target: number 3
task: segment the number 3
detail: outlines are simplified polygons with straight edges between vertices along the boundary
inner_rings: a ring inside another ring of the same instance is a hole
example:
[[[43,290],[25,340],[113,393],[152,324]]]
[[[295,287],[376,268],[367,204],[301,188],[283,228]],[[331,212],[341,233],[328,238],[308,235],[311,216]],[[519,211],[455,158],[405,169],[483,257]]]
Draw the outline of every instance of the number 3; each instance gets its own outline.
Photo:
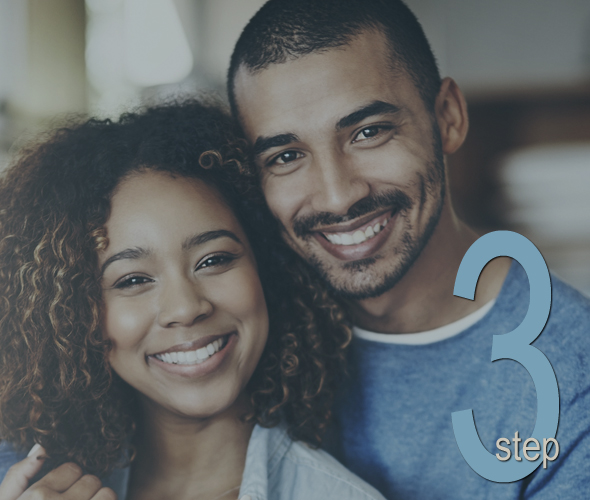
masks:
[[[537,248],[526,238],[516,233],[508,231],[497,231],[481,237],[469,248],[462,261],[457,274],[454,291],[454,295],[473,300],[480,273],[489,261],[500,256],[508,256],[518,261],[524,269],[529,279],[530,299],[528,311],[522,323],[514,330],[506,334],[493,336],[491,361],[502,359],[511,359],[520,363],[531,375],[537,394],[537,408],[536,423],[531,437],[542,443],[543,438],[555,438],[559,417],[559,395],[556,377],[552,367],[545,355],[535,347],[530,345],[541,333],[547,321],[551,304],[551,283],[546,263]],[[506,462],[501,462],[483,446],[477,433],[472,409],[452,413],[452,421],[455,437],[461,453],[468,464],[477,474],[491,481],[498,482],[511,482],[519,480],[530,474],[540,465],[541,461],[535,462],[510,460]]]

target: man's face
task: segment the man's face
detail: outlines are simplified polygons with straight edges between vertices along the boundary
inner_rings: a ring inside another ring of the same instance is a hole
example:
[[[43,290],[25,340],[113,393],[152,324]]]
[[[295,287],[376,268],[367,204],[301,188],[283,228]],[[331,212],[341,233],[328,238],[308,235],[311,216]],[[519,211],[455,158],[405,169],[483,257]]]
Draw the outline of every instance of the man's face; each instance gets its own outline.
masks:
[[[237,75],[235,87],[240,119],[248,138],[254,146],[262,187],[270,209],[281,224],[286,241],[323,276],[333,289],[345,297],[357,300],[378,296],[394,286],[404,275],[427,243],[439,219],[444,199],[444,164],[438,129],[409,76],[403,71],[393,71],[385,38],[379,33],[367,32],[354,39],[349,45],[309,55],[253,73],[241,68]]]

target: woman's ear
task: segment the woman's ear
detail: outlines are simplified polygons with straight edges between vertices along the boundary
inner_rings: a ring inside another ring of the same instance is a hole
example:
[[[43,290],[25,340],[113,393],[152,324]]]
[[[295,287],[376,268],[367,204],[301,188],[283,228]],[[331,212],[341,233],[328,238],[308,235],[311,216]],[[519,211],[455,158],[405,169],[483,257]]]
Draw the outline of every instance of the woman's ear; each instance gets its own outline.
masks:
[[[443,79],[435,104],[435,113],[438,125],[440,130],[443,150],[444,154],[451,154],[458,150],[465,140],[469,126],[469,122],[466,101],[460,89],[454,80],[448,77]]]

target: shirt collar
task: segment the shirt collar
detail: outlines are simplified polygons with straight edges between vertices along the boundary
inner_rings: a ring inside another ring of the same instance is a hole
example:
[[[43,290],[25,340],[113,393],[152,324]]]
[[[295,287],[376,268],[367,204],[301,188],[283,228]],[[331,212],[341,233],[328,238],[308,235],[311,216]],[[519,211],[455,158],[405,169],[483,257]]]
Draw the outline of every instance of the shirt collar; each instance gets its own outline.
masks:
[[[239,495],[240,500],[244,497],[254,500],[268,500],[268,480],[287,452],[292,442],[284,428],[280,426],[268,429],[256,425],[254,429],[248,445],[245,468]]]

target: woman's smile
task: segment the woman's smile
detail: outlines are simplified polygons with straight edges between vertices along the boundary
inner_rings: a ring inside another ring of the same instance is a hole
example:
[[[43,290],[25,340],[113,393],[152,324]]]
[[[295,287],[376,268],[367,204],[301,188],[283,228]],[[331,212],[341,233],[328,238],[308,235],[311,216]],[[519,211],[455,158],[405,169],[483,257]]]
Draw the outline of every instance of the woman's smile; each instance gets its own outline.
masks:
[[[201,338],[192,342],[174,346],[168,350],[159,352],[150,356],[166,363],[186,365],[200,364],[221,350],[227,343],[228,338],[233,332],[223,335],[214,335]]]
[[[225,335],[219,336],[214,340],[207,343],[204,347],[196,348],[189,350],[179,350],[183,346],[177,346],[165,352],[147,356],[147,362],[158,368],[163,370],[171,374],[194,378],[203,376],[213,372],[224,362],[227,357],[231,355],[231,352],[237,342],[237,332],[232,332]],[[201,340],[194,342],[202,344]]]

